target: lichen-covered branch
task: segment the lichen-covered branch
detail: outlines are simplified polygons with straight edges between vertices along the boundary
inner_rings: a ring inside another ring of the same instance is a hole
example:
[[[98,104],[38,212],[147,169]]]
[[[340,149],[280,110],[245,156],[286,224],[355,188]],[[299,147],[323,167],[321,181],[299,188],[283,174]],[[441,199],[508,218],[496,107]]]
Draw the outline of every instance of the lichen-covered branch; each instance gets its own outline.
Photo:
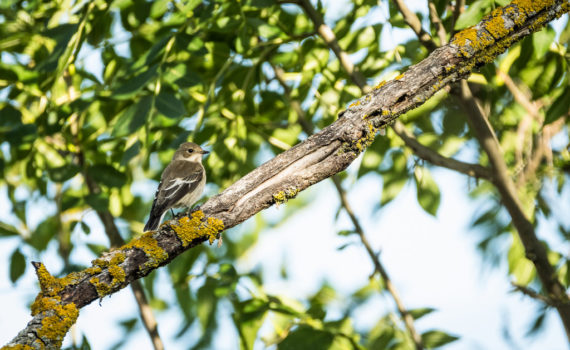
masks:
[[[95,260],[90,268],[69,275],[61,279],[45,278],[53,288],[43,287],[39,296],[48,295],[48,302],[55,308],[36,308],[28,327],[4,348],[9,349],[25,345],[32,349],[57,348],[63,336],[74,322],[81,307],[123,288],[133,281],[168,263],[184,251],[207,240],[211,242],[224,230],[237,225],[275,203],[274,194],[292,189],[300,191],[347,168],[373,139],[378,128],[385,127],[403,113],[418,106],[446,85],[456,82],[469,75],[474,68],[492,60],[514,42],[539,29],[551,20],[567,12],[570,7],[568,0],[539,2],[515,1],[506,7],[497,9],[477,26],[458,33],[449,44],[436,50],[425,60],[411,67],[404,74],[374,90],[359,100],[357,104],[340,114],[337,121],[249,173],[218,195],[208,200],[199,211],[165,223],[155,232],[145,233],[128,244],[107,253]],[[53,342],[46,346],[40,339],[40,334],[53,334]],[[48,322],[54,318],[60,322]]]

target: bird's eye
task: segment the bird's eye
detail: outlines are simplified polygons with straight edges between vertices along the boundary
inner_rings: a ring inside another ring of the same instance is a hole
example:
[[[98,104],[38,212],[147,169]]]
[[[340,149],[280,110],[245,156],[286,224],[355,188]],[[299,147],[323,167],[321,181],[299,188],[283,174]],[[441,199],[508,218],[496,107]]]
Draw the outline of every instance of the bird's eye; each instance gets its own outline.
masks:
[[[195,151],[192,149],[188,149],[188,151],[187,149],[188,153],[192,153]]]

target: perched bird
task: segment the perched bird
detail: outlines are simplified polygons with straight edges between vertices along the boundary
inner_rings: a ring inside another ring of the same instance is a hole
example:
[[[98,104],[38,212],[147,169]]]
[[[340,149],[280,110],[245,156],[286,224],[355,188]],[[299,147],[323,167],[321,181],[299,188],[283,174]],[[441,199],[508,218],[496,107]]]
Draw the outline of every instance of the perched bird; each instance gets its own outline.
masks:
[[[171,208],[189,207],[199,199],[203,191],[206,181],[206,177],[205,170],[202,164],[202,156],[209,153],[196,144],[191,142],[186,142],[181,144],[175,153],[171,162],[165,169],[162,174],[160,183],[156,192],[149,218],[144,228],[144,232],[157,230],[166,212]]]

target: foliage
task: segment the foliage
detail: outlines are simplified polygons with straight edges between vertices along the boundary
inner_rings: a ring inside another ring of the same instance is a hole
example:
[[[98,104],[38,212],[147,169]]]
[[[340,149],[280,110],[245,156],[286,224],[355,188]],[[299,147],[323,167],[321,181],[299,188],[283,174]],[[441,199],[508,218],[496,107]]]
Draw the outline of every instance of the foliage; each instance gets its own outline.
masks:
[[[112,213],[125,241],[140,232],[152,200],[149,179],[157,180],[179,143],[189,139],[208,146],[212,153],[206,161],[210,195],[227,186],[269,158],[309,136],[302,129],[303,118],[320,129],[331,123],[360,93],[326,43],[315,32],[314,25],[297,5],[264,0],[210,1],[131,0],[75,2],[5,0],[0,5],[0,186],[6,192],[12,214],[0,223],[0,238],[20,240],[10,259],[10,279],[15,283],[25,272],[30,257],[55,246],[64,267],[62,273],[78,268],[72,255],[84,241],[95,257],[103,249],[88,239],[97,226],[86,217],[94,211]],[[255,343],[276,344],[279,349],[410,349],[414,344],[396,316],[389,312],[368,330],[354,327],[352,309],[385,290],[374,282],[344,300],[326,283],[315,295],[301,302],[264,292],[262,274],[258,271],[238,272],[233,265],[257,242],[259,233],[276,225],[270,218],[260,215],[244,229],[225,234],[223,249],[214,252],[204,245],[191,250],[166,267],[177,298],[169,302],[154,297],[157,280],[154,274],[145,279],[145,289],[156,309],[176,309],[184,318],[177,335],[182,336],[199,326],[202,337],[188,347],[201,348],[210,346],[220,324],[218,309],[228,302],[242,349],[252,349]],[[569,24],[558,35],[551,26],[516,44],[496,62],[486,66],[471,78],[473,89],[491,118],[528,215],[536,225],[539,218],[557,221],[560,241],[567,241],[570,228],[563,226],[553,205],[565,189],[570,163],[568,137],[570,86],[567,49],[570,38]],[[380,33],[407,26],[393,3],[364,0],[352,0],[337,18],[327,20],[339,42],[371,86],[394,76],[428,55],[415,37],[385,51]],[[430,174],[430,165],[420,161],[390,129],[365,152],[356,177],[372,176],[383,184],[377,208],[388,205],[409,181],[416,183],[418,204],[428,213],[436,217],[440,201],[439,183]],[[401,119],[423,144],[445,156],[472,154],[472,160],[488,166],[487,160],[475,142],[456,99],[444,91]],[[479,246],[486,255],[508,262],[511,277],[520,284],[535,284],[535,274],[491,184],[481,181],[474,184],[470,195],[481,204],[481,211],[472,223],[483,235]],[[468,9],[454,22],[450,1],[434,1],[447,32],[473,24],[496,5],[492,0],[468,1]],[[547,243],[551,259],[565,287],[570,284],[570,266],[566,253]],[[458,338],[435,329],[422,335],[427,348],[442,346]],[[512,77],[518,90],[537,108],[534,116],[522,106],[500,72]],[[280,223],[307,203],[297,199],[289,203],[276,221]],[[509,234],[509,254],[493,250],[495,240]],[[287,89],[275,78],[275,66],[284,70]],[[369,14],[389,8],[389,18],[379,21]],[[332,303],[340,304],[341,318],[329,318]],[[290,107],[293,100],[301,104],[304,117]],[[121,325],[127,335],[132,333],[133,321]],[[327,9],[318,1],[317,11],[327,17]],[[416,319],[433,311],[426,308],[417,311]],[[259,330],[268,323],[271,329],[261,337]],[[552,149],[543,146],[556,136]],[[90,348],[87,338],[81,348]],[[437,38],[433,24],[429,32]]]

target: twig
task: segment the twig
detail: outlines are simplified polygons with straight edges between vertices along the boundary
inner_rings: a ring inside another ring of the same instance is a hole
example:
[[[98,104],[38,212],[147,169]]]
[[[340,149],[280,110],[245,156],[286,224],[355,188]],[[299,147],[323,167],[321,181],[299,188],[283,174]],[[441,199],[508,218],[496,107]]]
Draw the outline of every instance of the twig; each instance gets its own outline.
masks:
[[[403,16],[405,21],[410,27],[414,32],[418,38],[421,44],[429,50],[427,51],[432,51],[438,48],[436,44],[428,33],[422,28],[421,23],[419,19],[406,5],[403,0],[393,0],[393,2],[398,8],[398,9]]]
[[[440,41],[440,46],[443,45],[447,44],[447,34],[444,26],[442,21],[437,12],[436,6],[432,0],[429,0],[428,3],[429,13],[431,22],[436,26],[436,31],[438,35],[438,37]]]
[[[435,165],[447,168],[462,173],[466,175],[491,181],[493,180],[493,175],[490,169],[477,164],[468,163],[445,157],[436,152],[432,151],[426,152],[426,147],[420,144],[418,140],[408,131],[402,123],[395,123],[393,126],[393,130],[402,138],[408,147],[409,147],[413,150],[415,155]]]
[[[455,25],[460,15],[464,12],[465,6],[465,0],[455,0],[455,5],[453,11],[452,24],[451,35],[452,37],[455,33]]]
[[[553,307],[555,307],[560,304],[560,303],[556,301],[549,298],[548,297],[538,293],[532,289],[528,287],[511,282],[511,284],[515,289],[515,291],[519,291],[526,295],[547,305]]]
[[[343,207],[352,222],[359,237],[375,267],[375,271],[379,273],[395,303],[399,313],[414,342],[416,350],[420,350],[424,349],[421,336],[415,328],[413,317],[405,307],[394,284],[392,282],[386,270],[380,261],[378,256],[374,251],[371,246],[358,219],[354,213],[346,197],[346,193],[342,187],[341,181],[338,176],[333,176],[332,179],[341,201]]]

